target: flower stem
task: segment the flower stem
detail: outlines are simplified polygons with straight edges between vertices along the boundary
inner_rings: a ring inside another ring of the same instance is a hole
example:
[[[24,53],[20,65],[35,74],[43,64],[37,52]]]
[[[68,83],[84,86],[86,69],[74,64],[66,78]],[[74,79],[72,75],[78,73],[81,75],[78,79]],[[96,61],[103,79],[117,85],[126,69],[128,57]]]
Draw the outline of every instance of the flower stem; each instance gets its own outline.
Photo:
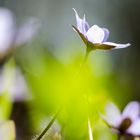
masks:
[[[88,57],[90,52],[91,52],[91,50],[87,48],[86,51],[85,58],[84,56],[83,65],[85,63]]]
[[[90,52],[89,49],[86,49],[86,52],[82,62],[79,67],[78,70],[77,72],[76,70],[76,72],[73,77],[75,78],[73,79],[77,78],[77,75],[78,77],[80,73],[85,64]]]
[[[89,140],[93,140],[92,129],[90,119],[88,117],[88,130],[89,136]]]
[[[47,132],[50,128],[56,119],[60,111],[60,108],[55,114],[49,123],[46,127],[41,133],[35,140],[41,140],[42,137],[43,139],[43,137]]]

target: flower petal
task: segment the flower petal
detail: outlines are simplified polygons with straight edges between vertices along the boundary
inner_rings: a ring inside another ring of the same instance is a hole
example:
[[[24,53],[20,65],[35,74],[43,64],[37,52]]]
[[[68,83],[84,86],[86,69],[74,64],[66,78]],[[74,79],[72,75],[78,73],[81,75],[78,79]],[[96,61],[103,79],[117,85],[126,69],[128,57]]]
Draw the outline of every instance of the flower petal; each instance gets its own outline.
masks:
[[[103,29],[96,25],[94,25],[90,28],[89,29],[86,34],[87,37],[90,42],[95,43],[102,43],[102,42],[104,39],[105,34]]]
[[[137,120],[128,128],[127,133],[128,133],[135,136],[140,136],[140,119]]]
[[[75,13],[77,25],[78,30],[82,33],[83,33],[83,32],[82,19],[80,18],[76,10],[73,8],[73,9]]]
[[[101,28],[104,30],[104,34],[105,34],[103,42],[106,42],[108,40],[109,36],[109,30],[105,28]]]
[[[24,24],[19,30],[17,34],[15,42],[15,46],[20,46],[26,43],[30,40],[31,40],[34,35],[35,35],[38,30],[40,26],[40,23],[38,19],[34,18],[31,18],[25,23]]]
[[[130,102],[125,108],[122,114],[123,119],[128,118],[129,118],[133,121],[137,119],[139,117],[140,113],[140,104],[138,102],[132,101],[134,102]]]
[[[106,114],[105,121],[107,121],[107,123],[111,126],[116,128],[120,125],[121,119],[121,114],[118,108],[112,103],[111,103],[107,105],[106,108]]]
[[[86,46],[88,42],[88,41],[85,37],[76,27],[72,25],[73,30],[77,32],[85,44]]]
[[[13,14],[9,10],[4,8],[0,8],[0,53],[2,53],[8,50],[11,45],[13,41],[15,32],[15,26]]]
[[[85,34],[89,28],[89,26],[85,18],[85,14],[82,20],[81,18],[80,18],[76,10],[73,8],[73,9],[75,13],[77,25],[78,30],[83,34],[85,35]]]
[[[9,120],[10,121],[2,122],[0,125],[0,139],[3,140],[15,140],[16,135],[15,132],[15,125],[13,121]]]
[[[90,27],[87,21],[86,20],[85,15],[84,15],[82,23],[83,33],[85,36],[86,34],[86,33],[89,29]]]
[[[125,48],[131,45],[130,43],[124,44],[119,44],[111,42],[103,42],[104,45],[113,46],[112,48],[116,49]]]
[[[13,78],[11,82],[12,82],[11,87],[9,87],[9,91],[11,98],[12,101],[22,101],[29,100],[31,97],[29,93],[29,90],[24,77],[23,76],[21,72],[18,68],[14,69],[13,68],[13,73],[12,73],[14,77]]]

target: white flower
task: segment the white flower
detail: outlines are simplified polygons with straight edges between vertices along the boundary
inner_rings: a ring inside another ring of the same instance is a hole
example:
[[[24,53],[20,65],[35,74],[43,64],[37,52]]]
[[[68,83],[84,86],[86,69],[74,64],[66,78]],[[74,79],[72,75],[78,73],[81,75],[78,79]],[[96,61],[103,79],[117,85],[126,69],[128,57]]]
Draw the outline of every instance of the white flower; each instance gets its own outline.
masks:
[[[0,96],[4,94],[5,93],[9,93],[10,98],[13,102],[18,101],[28,100],[31,99],[30,91],[24,78],[20,70],[20,69],[13,67],[4,67],[1,72],[0,77]]]
[[[140,104],[138,102],[132,101],[134,102],[130,102],[125,108],[122,113],[120,111],[115,105],[111,103],[106,106],[106,116],[102,116],[105,121],[108,125],[110,127],[114,130],[120,134],[126,134],[134,136],[140,136]]]
[[[81,18],[80,18],[76,10],[73,7],[73,9],[75,13],[77,24],[77,29],[76,27],[72,25],[73,29],[79,34],[81,38],[89,49],[91,50],[96,49],[102,49],[106,50],[113,49],[124,48],[130,46],[130,44],[129,43],[125,44],[119,44],[111,42],[109,42],[107,41],[109,36],[109,30],[105,28],[100,28],[99,26],[95,25],[94,25],[91,27],[90,27],[85,18],[85,14],[82,20]]]
[[[0,139],[3,140],[15,140],[16,137],[15,126],[14,122],[11,120],[7,120],[9,121],[1,122],[0,123]]]
[[[14,47],[20,46],[32,39],[33,35],[35,34],[38,29],[40,25],[39,20],[35,18],[30,18],[24,25],[19,28],[20,29],[16,28],[15,18],[12,12],[9,10],[5,8],[0,8],[0,59],[1,59],[7,55],[11,50]]]

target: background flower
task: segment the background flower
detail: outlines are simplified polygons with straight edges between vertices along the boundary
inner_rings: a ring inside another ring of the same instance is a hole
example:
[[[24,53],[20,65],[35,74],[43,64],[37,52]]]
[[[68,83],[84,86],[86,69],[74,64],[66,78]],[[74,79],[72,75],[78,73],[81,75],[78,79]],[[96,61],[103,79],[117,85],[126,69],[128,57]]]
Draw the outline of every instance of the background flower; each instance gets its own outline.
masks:
[[[16,27],[15,17],[14,16],[12,12],[8,9],[4,8],[0,8],[0,59],[2,59],[12,51],[13,47],[17,47],[23,45],[32,39],[32,38],[35,34],[39,28],[40,27],[40,23],[38,19],[34,18],[27,19],[29,20],[19,28]]]
[[[130,102],[125,108],[121,114],[120,111],[114,104],[111,104],[113,103],[107,105],[106,110],[106,116],[103,116],[104,119],[109,126],[110,127],[117,132],[122,135],[125,134],[126,134],[134,136],[140,136],[140,129],[138,129],[140,125],[140,104],[137,102]]]
[[[6,122],[1,122],[0,125],[0,139],[3,140],[15,140],[16,136],[15,131],[15,126],[13,121],[4,121]]]
[[[22,75],[20,70],[19,69],[19,68],[5,66],[1,72],[0,81],[1,85],[0,86],[0,95],[2,96],[3,94],[7,94],[7,92],[10,96],[11,101],[15,102],[16,101],[22,101],[31,99],[31,95],[28,87],[27,86],[26,82],[23,75]]]

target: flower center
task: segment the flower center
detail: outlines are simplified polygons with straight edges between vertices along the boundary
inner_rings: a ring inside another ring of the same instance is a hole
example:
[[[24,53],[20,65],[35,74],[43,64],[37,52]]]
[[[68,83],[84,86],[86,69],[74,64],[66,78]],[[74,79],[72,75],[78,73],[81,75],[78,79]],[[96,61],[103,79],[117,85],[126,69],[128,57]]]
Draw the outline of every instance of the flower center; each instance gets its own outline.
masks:
[[[129,127],[131,126],[132,122],[130,118],[125,118],[120,125],[119,128],[120,133],[124,134]]]

